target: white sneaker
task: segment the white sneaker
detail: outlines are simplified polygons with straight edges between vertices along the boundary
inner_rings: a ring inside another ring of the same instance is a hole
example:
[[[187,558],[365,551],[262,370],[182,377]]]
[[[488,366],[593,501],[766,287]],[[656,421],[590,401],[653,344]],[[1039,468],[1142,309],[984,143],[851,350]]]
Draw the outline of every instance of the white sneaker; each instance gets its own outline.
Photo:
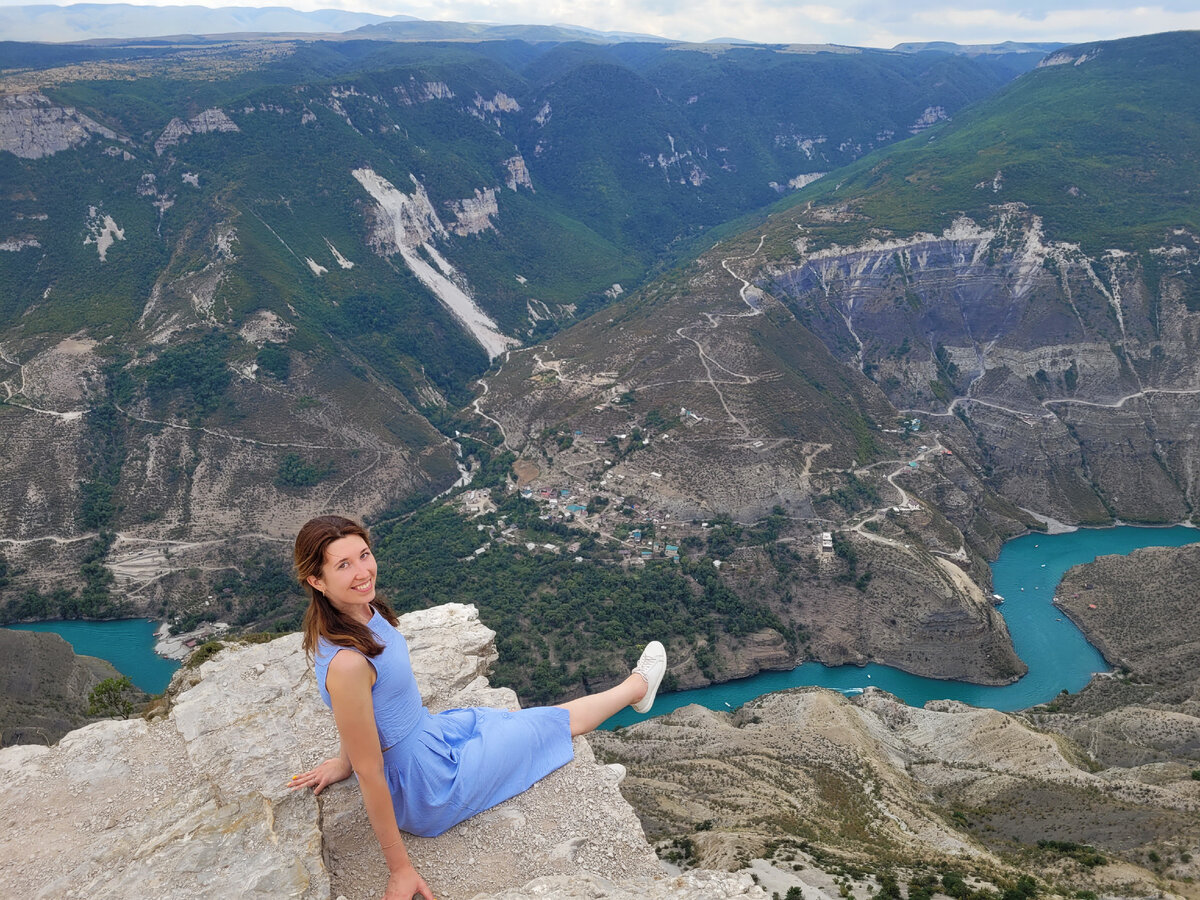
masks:
[[[625,778],[627,774],[627,768],[622,764],[618,763],[606,764],[606,768],[611,772],[615,779],[617,784],[620,784]]]
[[[652,641],[645,648],[633,672],[642,676],[647,683],[647,691],[643,698],[636,703],[632,704],[634,710],[639,713],[647,713],[651,709],[660,685],[666,671],[667,661],[664,645],[657,641]]]

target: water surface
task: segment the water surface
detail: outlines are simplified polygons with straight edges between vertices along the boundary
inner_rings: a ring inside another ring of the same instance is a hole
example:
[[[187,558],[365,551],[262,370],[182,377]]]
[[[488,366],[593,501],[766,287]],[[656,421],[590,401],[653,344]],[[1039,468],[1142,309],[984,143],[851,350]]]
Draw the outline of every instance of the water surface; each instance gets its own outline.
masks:
[[[42,622],[9,626],[13,629],[57,633],[71,644],[76,654],[96,657],[109,661],[121,674],[129,676],[134,685],[147,693],[156,694],[163,692],[180,664],[177,660],[164,658],[154,652],[155,632],[158,626],[154,621],[142,618],[110,621],[87,621],[75,620]]]
[[[1084,529],[1057,535],[1029,534],[1007,542],[992,567],[994,590],[1006,599],[1001,608],[1018,654],[1030,669],[1027,675],[1011,685],[995,687],[921,677],[882,665],[828,667],[811,661],[787,672],[772,672],[694,690],[659,696],[652,712],[658,716],[693,702],[715,710],[733,709],[763,694],[801,686],[820,686],[851,693],[871,685],[884,689],[917,707],[932,699],[954,699],[976,706],[1012,711],[1047,702],[1064,689],[1074,693],[1084,687],[1095,673],[1109,670],[1100,653],[1089,644],[1077,627],[1052,604],[1055,589],[1068,569],[1102,555],[1127,553],[1146,546],[1179,546],[1200,541],[1200,531],[1181,525],[1167,528],[1122,526],[1099,529]],[[606,722],[606,728],[628,725],[647,718],[628,709]]]

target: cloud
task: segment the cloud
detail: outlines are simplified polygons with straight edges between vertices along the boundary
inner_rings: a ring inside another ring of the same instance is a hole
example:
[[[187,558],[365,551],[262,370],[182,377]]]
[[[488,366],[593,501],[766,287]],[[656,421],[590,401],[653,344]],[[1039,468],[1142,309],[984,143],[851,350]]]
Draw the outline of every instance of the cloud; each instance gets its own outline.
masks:
[[[1166,0],[1134,9],[1120,7],[1112,0],[1066,0],[1035,10],[1028,0],[994,0],[982,8],[966,7],[941,0],[845,0],[839,4],[788,0],[746,0],[742,4],[721,0],[403,0],[231,0],[209,0],[212,6],[288,6],[303,10],[330,8],[441,20],[507,23],[571,24],[599,30],[652,34],[671,39],[701,41],[725,36],[768,43],[833,43],[860,46],[889,47],[904,41],[946,40],[962,43],[988,43],[1009,40],[1077,43],[1171,30],[1200,29],[1199,0]],[[140,0],[158,5],[176,5],[184,0]],[[29,0],[0,0],[0,5],[15,5]]]
[[[1028,0],[999,0],[983,8],[969,8],[939,0],[914,0],[904,3],[878,0],[851,0],[839,5],[772,0],[731,3],[724,0],[506,0],[406,0],[402,8],[383,0],[361,0],[364,9],[386,15],[402,12],[419,18],[510,23],[566,23],[607,31],[637,32],[684,40],[701,41],[717,37],[735,37],[767,43],[830,43],[889,47],[902,41],[947,40],[963,43],[999,42],[1004,40],[1081,42],[1163,31],[1200,28],[1200,13],[1195,0],[1169,0],[1135,9],[1121,7],[1108,0],[1064,0],[1051,8],[1031,9]],[[311,0],[313,8],[329,5],[329,0]]]

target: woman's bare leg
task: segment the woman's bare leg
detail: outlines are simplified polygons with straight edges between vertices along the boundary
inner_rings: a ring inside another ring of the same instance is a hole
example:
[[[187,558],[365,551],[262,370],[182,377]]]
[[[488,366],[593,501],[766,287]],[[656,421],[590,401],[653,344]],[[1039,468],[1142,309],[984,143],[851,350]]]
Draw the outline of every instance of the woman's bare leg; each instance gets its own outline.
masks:
[[[644,677],[635,673],[620,684],[608,690],[569,701],[558,706],[568,711],[570,718],[570,728],[572,736],[576,736],[594,731],[599,725],[622,709],[642,699],[647,690],[647,683]]]

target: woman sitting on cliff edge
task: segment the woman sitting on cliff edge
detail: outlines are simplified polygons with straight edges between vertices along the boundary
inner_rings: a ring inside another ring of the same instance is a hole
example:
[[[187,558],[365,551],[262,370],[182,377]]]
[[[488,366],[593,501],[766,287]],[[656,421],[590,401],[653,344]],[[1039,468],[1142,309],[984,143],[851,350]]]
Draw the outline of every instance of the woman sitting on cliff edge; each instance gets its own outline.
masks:
[[[634,672],[617,687],[555,706],[508,711],[489,708],[455,709],[432,715],[424,708],[411,666],[407,643],[395,626],[398,618],[386,602],[375,594],[377,567],[365,528],[341,516],[322,516],[305,523],[295,542],[295,561],[298,577],[311,595],[303,626],[305,650],[315,658],[315,675],[322,698],[332,709],[340,740],[340,754],[291,779],[292,788],[312,788],[314,793],[356,774],[366,811],[390,872],[384,900],[434,899],[431,891],[410,862],[400,831],[430,837],[521,792],[573,758],[572,737],[590,732],[628,704],[641,713],[650,710],[666,667],[665,649],[657,640],[646,647]]]

